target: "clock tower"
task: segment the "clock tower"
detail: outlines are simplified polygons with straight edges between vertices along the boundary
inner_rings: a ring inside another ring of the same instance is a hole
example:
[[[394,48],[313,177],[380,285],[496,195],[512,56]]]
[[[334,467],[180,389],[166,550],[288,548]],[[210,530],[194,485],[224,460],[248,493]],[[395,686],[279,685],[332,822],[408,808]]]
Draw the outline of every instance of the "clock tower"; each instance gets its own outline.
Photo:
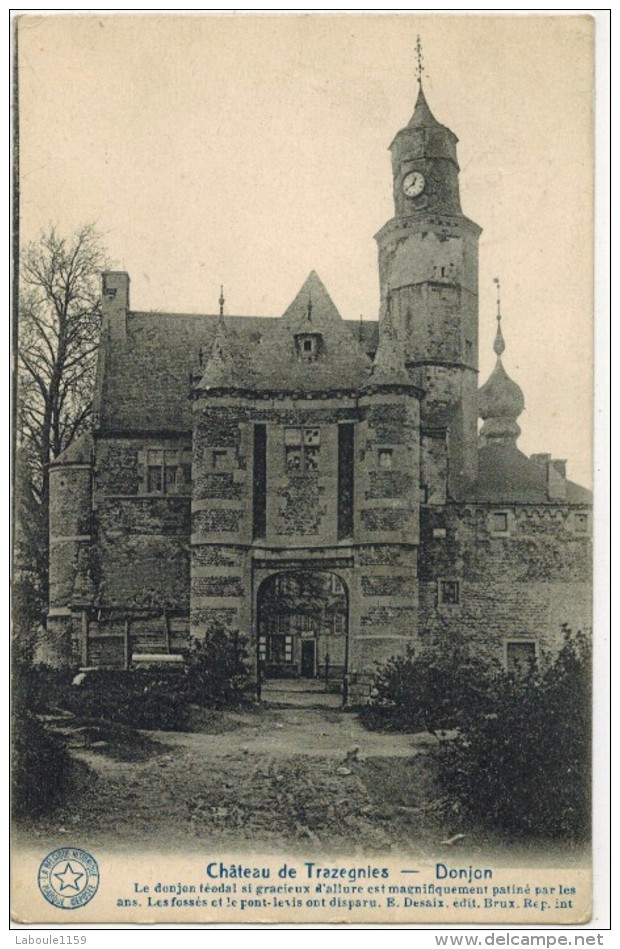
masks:
[[[426,101],[420,77],[415,110],[407,126],[399,131],[391,145],[395,216],[375,235],[378,243],[381,300],[380,332],[389,308],[390,322],[404,352],[405,363],[413,383],[425,392],[421,407],[422,434],[434,439],[435,453],[438,441],[445,440],[448,495],[458,500],[477,475],[478,278],[478,239],[482,229],[462,214],[459,190],[459,169],[455,134],[435,119]]]

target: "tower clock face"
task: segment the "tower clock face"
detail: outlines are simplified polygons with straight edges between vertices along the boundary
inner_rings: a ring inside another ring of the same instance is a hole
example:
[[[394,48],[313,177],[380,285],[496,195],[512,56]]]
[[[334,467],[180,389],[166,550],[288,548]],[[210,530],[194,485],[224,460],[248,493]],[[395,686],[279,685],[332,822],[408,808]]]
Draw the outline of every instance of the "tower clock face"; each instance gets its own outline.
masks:
[[[403,190],[406,196],[411,197],[415,197],[421,194],[426,184],[424,176],[421,172],[413,171],[408,173],[403,180]]]

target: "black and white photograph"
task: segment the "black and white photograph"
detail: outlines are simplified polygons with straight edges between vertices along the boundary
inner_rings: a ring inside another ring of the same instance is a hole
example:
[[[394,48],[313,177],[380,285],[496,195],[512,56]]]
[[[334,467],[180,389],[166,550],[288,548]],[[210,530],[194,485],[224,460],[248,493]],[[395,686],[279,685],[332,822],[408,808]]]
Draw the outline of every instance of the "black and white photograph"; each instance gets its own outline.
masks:
[[[566,13],[168,13],[27,13],[13,19],[14,427],[13,437],[12,728],[13,919],[19,924],[438,924],[572,926],[591,919],[593,559],[594,18]]]

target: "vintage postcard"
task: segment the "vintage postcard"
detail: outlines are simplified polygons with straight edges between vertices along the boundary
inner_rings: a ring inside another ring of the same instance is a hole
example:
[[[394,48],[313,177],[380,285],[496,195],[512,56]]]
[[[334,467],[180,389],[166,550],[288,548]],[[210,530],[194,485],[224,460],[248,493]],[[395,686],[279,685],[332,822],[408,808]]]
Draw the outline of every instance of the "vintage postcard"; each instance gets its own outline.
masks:
[[[593,122],[594,19],[579,14],[109,14],[25,15],[15,19],[16,429],[13,654],[13,919],[22,924],[310,923],[576,925],[592,916],[591,825]]]

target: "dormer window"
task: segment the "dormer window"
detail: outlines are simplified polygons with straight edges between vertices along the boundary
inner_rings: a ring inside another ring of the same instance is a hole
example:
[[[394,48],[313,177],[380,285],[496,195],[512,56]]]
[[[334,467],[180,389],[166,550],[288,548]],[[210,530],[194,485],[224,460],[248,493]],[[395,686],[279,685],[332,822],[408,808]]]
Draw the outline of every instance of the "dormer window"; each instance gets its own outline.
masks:
[[[314,362],[323,354],[323,338],[321,334],[317,333],[304,333],[295,335],[296,352],[299,359],[303,362]]]

